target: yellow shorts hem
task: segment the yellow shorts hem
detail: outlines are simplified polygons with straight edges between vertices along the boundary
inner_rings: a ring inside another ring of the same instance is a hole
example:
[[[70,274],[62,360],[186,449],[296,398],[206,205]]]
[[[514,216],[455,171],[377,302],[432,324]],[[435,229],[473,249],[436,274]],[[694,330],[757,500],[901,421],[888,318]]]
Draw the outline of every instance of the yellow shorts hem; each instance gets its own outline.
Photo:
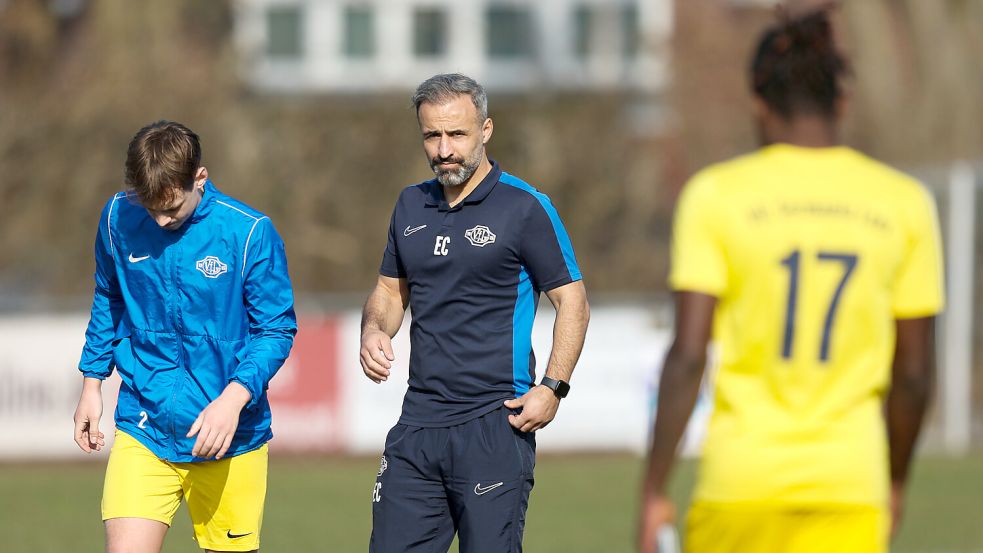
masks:
[[[105,512],[101,514],[103,522],[113,519],[122,518],[136,518],[157,521],[162,523],[170,527],[173,521],[162,516],[156,515],[130,514],[106,513]]]
[[[214,551],[231,552],[244,552],[256,550],[260,549],[260,544],[258,540],[251,543],[238,543],[234,544],[224,543],[217,543],[202,541],[197,542],[200,548]]]

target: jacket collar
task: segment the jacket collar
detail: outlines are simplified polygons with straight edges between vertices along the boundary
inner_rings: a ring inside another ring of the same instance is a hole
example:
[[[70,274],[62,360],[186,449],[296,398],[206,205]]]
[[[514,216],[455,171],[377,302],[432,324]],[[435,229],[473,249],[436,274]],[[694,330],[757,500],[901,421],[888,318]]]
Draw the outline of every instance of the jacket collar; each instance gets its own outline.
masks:
[[[203,190],[203,195],[199,203],[194,212],[187,223],[194,223],[199,221],[206,217],[213,209],[216,198],[219,192],[210,179],[206,181]]]

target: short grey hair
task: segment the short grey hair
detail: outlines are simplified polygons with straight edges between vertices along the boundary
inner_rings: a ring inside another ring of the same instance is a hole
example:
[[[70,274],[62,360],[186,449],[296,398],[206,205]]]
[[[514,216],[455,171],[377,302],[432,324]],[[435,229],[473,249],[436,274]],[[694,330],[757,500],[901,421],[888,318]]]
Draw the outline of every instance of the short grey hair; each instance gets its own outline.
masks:
[[[480,123],[488,118],[487,96],[483,87],[473,79],[463,74],[451,73],[453,74],[438,74],[426,80],[418,86],[412,97],[412,101],[417,114],[421,105],[425,103],[444,103],[462,95],[469,95],[478,113]]]

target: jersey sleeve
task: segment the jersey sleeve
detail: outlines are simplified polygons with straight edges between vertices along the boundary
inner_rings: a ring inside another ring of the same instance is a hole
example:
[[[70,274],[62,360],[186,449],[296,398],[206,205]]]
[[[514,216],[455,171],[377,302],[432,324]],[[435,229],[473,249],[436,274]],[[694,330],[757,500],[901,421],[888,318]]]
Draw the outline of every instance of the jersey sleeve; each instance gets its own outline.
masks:
[[[78,368],[84,376],[105,380],[112,372],[114,343],[125,309],[125,305],[116,272],[114,250],[111,231],[113,209],[118,199],[114,197],[103,209],[98,227],[94,248],[96,270],[94,276],[95,285],[89,321],[85,335],[85,340]]]
[[[669,285],[672,290],[697,292],[720,297],[727,288],[728,281],[726,258],[718,226],[720,222],[717,212],[717,199],[710,179],[704,172],[693,177],[684,187],[676,208],[671,243],[671,261]]]
[[[582,279],[582,274],[577,263],[571,241],[555,208],[548,197],[540,193],[533,193],[535,200],[527,212],[520,240],[520,256],[522,264],[528,271],[537,290],[548,291]]]
[[[907,247],[898,272],[892,295],[892,308],[895,318],[915,318],[934,315],[942,309],[944,304],[944,293],[941,239],[934,200],[928,191],[920,187],[920,195],[908,211],[911,225],[908,229]]]
[[[384,252],[380,270],[381,275],[394,278],[406,278],[406,271],[400,256],[397,243],[396,214],[398,207],[398,203],[392,214],[389,227],[387,244]]]

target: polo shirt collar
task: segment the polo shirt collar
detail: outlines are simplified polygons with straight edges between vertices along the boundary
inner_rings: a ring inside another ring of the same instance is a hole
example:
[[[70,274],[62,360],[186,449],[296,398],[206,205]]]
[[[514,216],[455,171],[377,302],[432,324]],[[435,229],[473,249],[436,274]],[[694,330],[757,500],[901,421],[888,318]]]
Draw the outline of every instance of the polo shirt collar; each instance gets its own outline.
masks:
[[[478,185],[459,205],[480,203],[485,199],[498,182],[501,176],[502,172],[498,163],[493,160],[489,160],[492,165],[491,169]],[[441,211],[446,211],[451,208],[444,198],[443,186],[435,179],[430,181],[431,185],[427,197],[426,205],[431,206],[436,206]]]

